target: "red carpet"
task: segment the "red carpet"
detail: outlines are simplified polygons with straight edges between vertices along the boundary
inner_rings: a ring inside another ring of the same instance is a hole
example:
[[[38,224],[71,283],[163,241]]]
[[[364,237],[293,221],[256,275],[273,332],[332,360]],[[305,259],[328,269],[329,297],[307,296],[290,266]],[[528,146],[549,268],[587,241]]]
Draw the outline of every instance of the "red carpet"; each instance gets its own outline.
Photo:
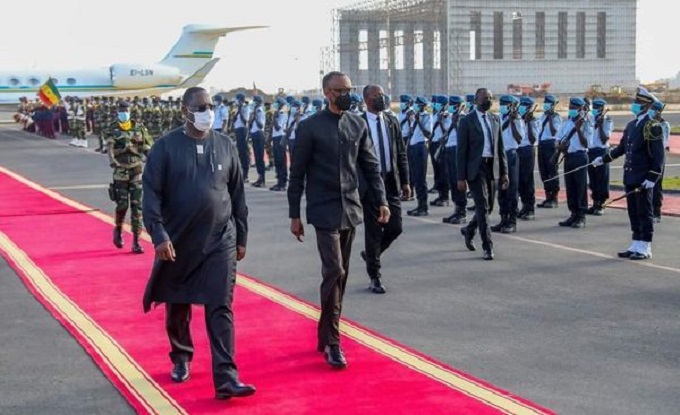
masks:
[[[87,208],[0,169],[0,250],[36,297],[77,339],[126,398],[141,413],[318,414],[442,414],[553,413],[409,350],[352,323],[345,324],[343,342],[350,364],[347,370],[338,372],[330,369],[315,350],[315,307],[242,275],[235,293],[237,361],[242,379],[257,385],[258,393],[251,398],[217,401],[213,397],[209,352],[201,308],[196,307],[192,325],[196,351],[190,382],[175,385],[169,378],[168,342],[164,330],[164,310],[160,307],[146,315],[142,313],[142,293],[150,270],[152,246],[145,241],[146,255],[129,254],[130,234],[124,251],[112,247],[110,218],[98,212],[78,212]]]

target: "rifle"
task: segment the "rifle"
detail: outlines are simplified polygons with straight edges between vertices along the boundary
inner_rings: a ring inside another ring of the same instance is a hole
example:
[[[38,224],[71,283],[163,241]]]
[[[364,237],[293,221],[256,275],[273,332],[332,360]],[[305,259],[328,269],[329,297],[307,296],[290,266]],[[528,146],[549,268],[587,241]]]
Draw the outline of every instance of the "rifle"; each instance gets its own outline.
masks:
[[[608,109],[604,109],[600,114],[599,113],[595,121],[594,130],[599,132],[598,136],[602,144],[606,144],[609,138],[604,135],[604,131],[602,130]]]

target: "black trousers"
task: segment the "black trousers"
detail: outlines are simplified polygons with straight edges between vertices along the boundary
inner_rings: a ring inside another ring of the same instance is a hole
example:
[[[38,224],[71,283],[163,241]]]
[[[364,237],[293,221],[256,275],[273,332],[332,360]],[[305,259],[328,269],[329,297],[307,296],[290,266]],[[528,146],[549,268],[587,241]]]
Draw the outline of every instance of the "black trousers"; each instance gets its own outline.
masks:
[[[566,191],[568,208],[573,216],[580,218],[584,218],[588,207],[587,200],[587,168],[582,169],[564,176]],[[588,164],[588,156],[586,152],[577,151],[579,152],[569,153],[565,156],[564,169],[565,173],[573,170],[577,168]]]
[[[449,187],[451,191],[451,199],[455,206],[464,213],[467,202],[466,193],[458,190],[457,183],[457,146],[445,147],[443,159],[445,160],[445,173],[448,175]]]
[[[558,175],[557,166],[553,163],[551,161],[556,151],[555,144],[555,139],[551,140],[544,140],[539,142],[538,151],[538,160],[540,177],[543,182],[543,186],[546,193],[547,198],[554,196],[556,198],[560,189],[559,180],[552,180],[546,183],[545,181]]]
[[[588,166],[588,186],[591,191],[591,198],[595,204],[599,203],[601,204],[609,199],[610,167],[609,163],[597,167],[593,166]],[[588,155],[588,159],[591,163],[596,157],[603,157],[607,152],[606,148],[593,147],[595,148],[589,148]]]
[[[342,230],[316,228],[317,245],[322,265],[322,281],[320,289],[321,314],[318,324],[318,339],[317,350],[322,351],[326,345],[340,345],[340,339],[339,325],[342,308],[342,302],[347,281],[352,243],[355,235],[355,228]]]
[[[285,145],[281,144],[283,136],[278,136],[272,138],[272,149],[273,151],[275,168],[276,172],[277,184],[281,186],[286,186],[288,178],[287,155]]]
[[[523,208],[533,212],[535,208],[535,188],[534,171],[536,155],[535,146],[531,145],[520,147],[517,150],[519,161],[518,186],[518,192]]]
[[[475,203],[475,215],[467,226],[467,231],[471,237],[476,234],[477,228],[479,230],[484,250],[493,249],[490,230],[488,224],[488,218],[493,209],[496,187],[493,172],[493,159],[482,159],[478,173],[474,180],[469,180],[468,184]]]
[[[516,149],[510,149],[506,150],[509,184],[507,189],[498,189],[499,212],[501,216],[508,216],[511,218],[516,218],[518,211],[518,192],[519,170],[519,161]]]
[[[368,193],[362,200],[364,218],[365,230],[364,234],[367,272],[370,278],[381,278],[381,256],[398,237],[403,232],[401,209],[401,205],[399,197],[399,190],[393,174],[389,174],[384,181],[387,200],[391,214],[388,223],[382,224],[378,222],[379,209],[373,199]]]
[[[632,232],[632,240],[648,242],[652,242],[653,230],[653,208],[652,203],[653,193],[653,189],[646,189],[642,188],[638,193],[632,191],[639,186],[634,186],[626,185],[625,188],[626,193],[630,193],[627,197],[627,209]]]
[[[430,161],[433,167],[433,172],[434,188],[439,191],[442,191],[441,187],[442,183],[442,179],[440,169],[441,171],[440,165],[435,159],[435,155],[442,141],[436,141],[438,142],[431,141],[429,145],[428,150]]]
[[[248,136],[247,131],[245,127],[235,128],[234,133],[236,137],[236,143],[243,174],[243,178],[247,178],[250,166],[250,151],[247,140]]]
[[[653,207],[653,212],[654,216],[661,216],[661,212],[663,201],[663,187],[662,183],[664,178],[665,166],[662,168],[661,175],[655,184],[653,191],[653,199],[652,203]]]
[[[425,142],[409,145],[407,152],[412,181],[411,182],[414,186],[419,208],[428,209],[428,193],[426,177],[427,173],[427,154],[428,150]]]
[[[213,382],[216,388],[229,381],[238,381],[238,373],[234,358],[234,334],[233,313],[230,305],[215,305],[205,304],[205,322],[211,347]],[[175,304],[167,303],[166,308],[166,329],[171,345],[170,359],[174,364],[181,361],[189,362],[193,359],[194,348],[190,332],[191,310],[191,304]]]

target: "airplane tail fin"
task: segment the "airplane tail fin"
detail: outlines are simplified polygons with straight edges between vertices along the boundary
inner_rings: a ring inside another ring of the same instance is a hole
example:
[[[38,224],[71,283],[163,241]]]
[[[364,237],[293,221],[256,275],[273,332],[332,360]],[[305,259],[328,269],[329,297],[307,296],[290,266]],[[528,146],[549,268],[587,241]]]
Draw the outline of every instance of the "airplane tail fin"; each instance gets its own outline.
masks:
[[[184,89],[192,87],[199,85],[220,59],[218,58],[214,58],[208,62],[202,67],[199,69],[192,75],[184,80],[178,87],[180,89]]]
[[[220,37],[232,32],[265,27],[261,26],[225,27],[202,25],[188,25],[183,28],[181,36],[169,52],[159,63],[163,65],[178,68],[181,75],[190,76],[211,62],[215,48]]]

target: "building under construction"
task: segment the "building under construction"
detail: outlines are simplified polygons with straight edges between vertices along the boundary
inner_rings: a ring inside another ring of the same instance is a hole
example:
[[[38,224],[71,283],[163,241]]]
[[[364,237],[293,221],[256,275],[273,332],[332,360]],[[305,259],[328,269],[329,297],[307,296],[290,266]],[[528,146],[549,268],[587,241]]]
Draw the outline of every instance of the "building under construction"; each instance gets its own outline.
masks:
[[[428,96],[437,93],[465,94],[483,86],[490,88],[496,94],[509,92],[518,95],[541,95],[547,91],[560,94],[583,93],[595,85],[605,92],[615,88],[633,89],[635,85],[636,17],[637,0],[459,0],[371,0],[334,10],[333,46],[323,52],[323,70],[339,69],[349,75],[355,85],[379,83],[393,96],[404,93]]]

